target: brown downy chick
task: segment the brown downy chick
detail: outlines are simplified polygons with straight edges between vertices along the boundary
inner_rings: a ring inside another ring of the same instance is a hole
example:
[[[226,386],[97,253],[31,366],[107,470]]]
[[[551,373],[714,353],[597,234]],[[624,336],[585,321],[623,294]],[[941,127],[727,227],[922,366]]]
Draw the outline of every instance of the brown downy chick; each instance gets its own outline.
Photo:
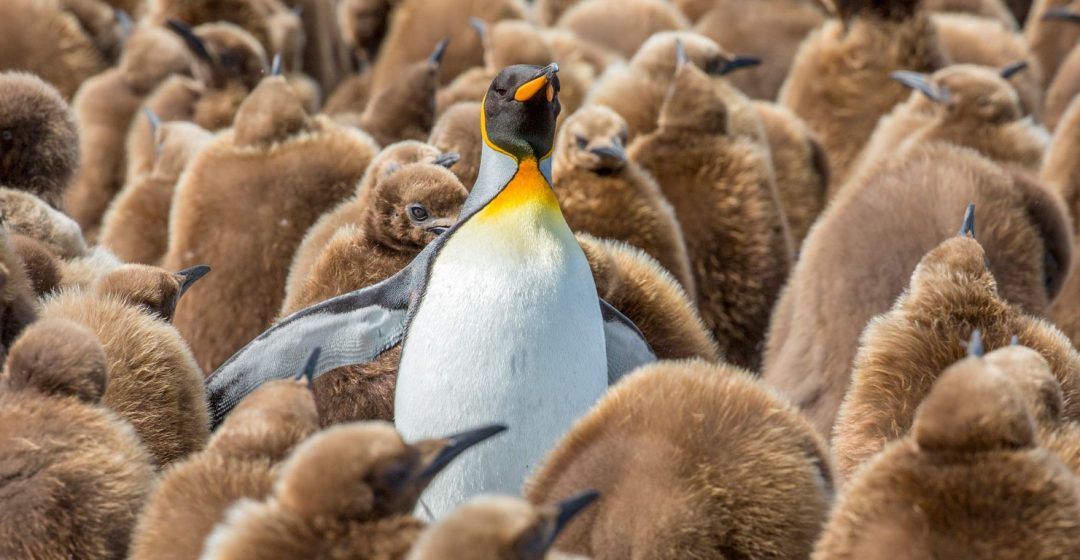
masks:
[[[9,241],[12,250],[21,262],[34,293],[39,299],[60,287],[62,275],[60,259],[43,243],[33,238],[12,232],[9,236]]]
[[[318,426],[315,404],[303,371],[297,380],[271,380],[243,399],[213,434],[204,450],[171,467],[163,473],[141,516],[133,536],[131,560],[189,560],[199,558],[204,542],[234,502],[244,499],[262,500],[270,495],[281,464],[298,444],[316,431]]]
[[[64,99],[71,99],[85,80],[105,70],[108,65],[74,15],[64,9],[62,2],[58,0],[5,0],[0,7],[0,70],[20,71],[35,74],[56,88]],[[10,94],[4,92],[0,97],[7,102]]]
[[[534,0],[532,4],[532,9],[533,19],[539,24],[545,27],[553,27],[561,16],[566,11],[583,0]]]
[[[125,262],[153,265],[159,264],[167,251],[169,219],[175,187],[188,162],[213,139],[213,135],[192,123],[179,121],[161,124],[157,135],[158,153],[153,169],[147,173],[131,178],[117,195],[104,216],[100,242]]]
[[[203,370],[209,372],[270,325],[282,304],[289,264],[307,229],[324,213],[350,194],[377,150],[368,135],[338,127],[324,116],[309,117],[294,92],[282,77],[269,77],[243,102],[233,128],[218,135],[189,164],[176,188],[169,224],[169,247],[163,262],[166,268],[175,270],[206,262],[217,272],[183,301],[176,315],[176,327],[183,333]]]
[[[1019,28],[1016,18],[1002,0],[924,0],[924,9],[937,14],[953,14],[971,16],[1001,24],[1011,31],[1015,33]]]
[[[122,15],[107,3],[101,0],[60,0],[60,4],[63,9],[75,18],[79,26],[107,65],[114,65],[118,59],[127,35],[133,25],[130,17],[126,12]]]
[[[1072,218],[1075,252],[1080,241],[1080,97],[1078,97],[1064,114],[1056,130],[1051,144],[1044,161],[1040,176],[1047,184],[1063,198]],[[1051,318],[1072,341],[1074,345],[1080,344],[1080,265],[1080,259],[1076,259],[1059,297],[1053,303],[1050,314]]]
[[[973,65],[953,65],[930,75],[902,71],[893,73],[892,79],[912,89],[911,98],[882,118],[855,168],[854,178],[878,162],[895,157],[898,152],[932,142],[946,142],[976,150],[985,157],[1003,165],[1015,165],[1031,172],[1037,172],[1049,142],[1046,130],[1024,114],[1016,91],[1006,79],[1014,74],[1024,70],[1022,62],[997,70]]]
[[[435,120],[436,98],[440,65],[449,43],[444,39],[438,43],[427,60],[413,64],[403,69],[393,81],[388,81],[382,89],[375,91],[363,112],[358,116],[357,121],[361,129],[371,135],[381,147],[403,140],[426,140]]]
[[[537,507],[524,500],[507,496],[481,496],[471,500],[421,534],[407,560],[436,560],[450,558],[458,560],[568,560],[575,558],[550,550],[553,543],[570,522],[598,499],[599,493],[587,490],[552,506]]]
[[[452,154],[442,154],[430,145],[415,141],[404,141],[389,146],[380,151],[371,161],[352,196],[326,212],[308,229],[293,256],[286,285],[286,296],[282,316],[289,315],[305,306],[296,307],[291,302],[300,292],[312,269],[330,240],[341,227],[360,223],[372,193],[378,190],[378,182],[389,175],[389,170],[412,163],[425,162],[448,165],[453,159]]]
[[[373,285],[395,274],[411,262],[422,249],[456,222],[467,192],[456,177],[442,166],[429,163],[411,163],[399,167],[395,164],[382,169],[384,176],[371,186],[372,192],[363,194],[363,203],[354,204],[359,217],[355,223],[338,228],[336,234],[329,239],[304,280],[292,286],[296,291],[287,293],[283,310],[289,313],[342,294]],[[322,426],[357,420],[394,420],[394,393],[399,350],[395,348],[372,362],[335,369],[320,376],[313,384],[317,405]]]
[[[779,96],[780,103],[788,107],[817,134],[830,164],[830,198],[844,184],[858,155],[872,134],[878,119],[909,94],[903,87],[888,80],[890,72],[901,70],[929,72],[945,66],[948,61],[939,43],[934,25],[918,0],[836,0],[839,19],[830,20],[809,36],[801,46]]]
[[[753,54],[762,60],[760,65],[732,75],[729,82],[751,98],[771,101],[775,99],[788,73],[799,46],[808,34],[825,21],[825,14],[813,1],[807,0],[717,0],[709,10],[695,23],[694,30],[736,52]]]
[[[78,134],[75,121],[69,108],[55,88],[34,75],[17,72],[2,72],[0,76],[0,186],[33,193],[55,207],[59,204],[74,175],[79,164]]]
[[[605,106],[595,105],[583,108],[569,117],[559,131],[553,165],[553,187],[568,225],[575,231],[626,242],[639,248],[660,262],[680,283],[693,300],[696,294],[687,251],[680,224],[670,203],[665,198],[655,180],[636,163],[627,160],[625,145],[627,134],[626,123],[618,114]]]
[[[388,30],[390,15],[397,0],[340,0],[335,9],[337,26],[344,44],[356,59],[366,61],[376,60],[380,45]]]
[[[1047,87],[1044,117],[1044,121],[1050,130],[1055,130],[1072,101],[1080,94],[1080,49],[1074,48],[1062,62],[1056,75]],[[1077,22],[1080,23],[1080,11],[1077,15]]]
[[[106,387],[106,358],[94,334],[79,324],[56,319],[38,322],[24,333],[8,354],[0,389],[0,476],[5,481],[0,499],[0,556],[8,558],[126,558],[131,533],[144,500],[152,488],[154,476],[149,457],[130,425],[99,404]]]
[[[131,423],[154,459],[155,466],[161,468],[203,448],[209,433],[206,399],[202,373],[197,366],[190,350],[176,329],[169,322],[177,301],[190,285],[207,271],[206,267],[198,267],[173,274],[157,268],[140,265],[123,265],[104,275],[89,289],[67,289],[47,299],[43,305],[42,318],[63,318],[80,323],[96,333],[105,350],[109,366],[109,383],[103,398],[103,404]]]
[[[639,249],[624,242],[597,238],[578,232],[577,238],[590,264],[598,294],[606,301],[626,315],[640,330],[659,359],[678,359],[701,358],[715,363],[722,358],[717,345],[689,296],[671,273],[662,267],[659,262]]]
[[[531,503],[550,503],[586,488],[595,488],[603,496],[555,541],[558,549],[597,558],[711,558],[720,553],[726,558],[807,558],[826,518],[833,493],[832,474],[825,445],[799,413],[752,379],[751,373],[729,366],[711,365],[699,360],[646,365],[617,383],[586,416],[577,422],[545,459],[525,488],[525,495]]]
[[[181,22],[192,27],[200,27],[206,24],[225,23],[238,28],[251,35],[265,52],[282,53],[287,69],[296,71],[304,39],[304,33],[299,17],[279,0],[158,0],[152,3],[146,19],[158,25],[164,25],[171,20]]]
[[[662,106],[659,129],[635,139],[628,149],[630,159],[656,177],[664,196],[670,201],[681,224],[688,251],[701,314],[720,345],[721,354],[732,363],[751,369],[757,369],[771,310],[790,267],[782,216],[769,190],[772,186],[768,156],[755,141],[730,134],[727,109],[713,88],[709,76],[690,63],[682,63],[678,69],[670,93]]]
[[[88,249],[79,227],[71,218],[45,203],[42,199],[27,192],[0,187],[0,220],[7,231],[27,236],[41,242],[59,257],[63,259],[72,259],[85,255]]]
[[[81,87],[72,104],[80,134],[81,164],[74,182],[63,201],[64,210],[77,221],[89,237],[95,238],[102,216],[112,199],[124,184],[126,159],[124,151],[128,132],[140,106],[153,89],[170,75],[190,73],[191,59],[184,45],[174,34],[162,28],[144,25],[134,30],[125,43],[124,51],[118,66],[91,78]]]
[[[1073,557],[1080,548],[1080,490],[1076,476],[1049,452],[1037,446],[1033,422],[1014,384],[994,367],[975,357],[959,361],[942,374],[915,415],[911,435],[889,446],[861,470],[847,486],[815,550],[814,559],[864,559],[969,558],[1044,559]]]
[[[437,120],[428,139],[428,143],[444,153],[457,153],[460,159],[449,168],[455,173],[469,191],[475,183],[478,175],[483,142],[480,130],[481,102],[459,102],[447,108]]]
[[[366,64],[356,68],[355,73],[343,77],[327,98],[322,108],[323,113],[329,115],[336,115],[354,113],[349,118],[355,120],[356,115],[363,113],[371,97],[371,85],[372,73]]]
[[[1065,336],[1049,323],[1031,316],[1003,300],[998,294],[994,277],[986,266],[986,254],[974,239],[965,235],[947,240],[927,254],[915,269],[909,286],[887,313],[874,319],[863,332],[852,370],[851,381],[837,416],[832,443],[838,470],[845,479],[889,442],[904,437],[912,423],[915,410],[929,392],[938,374],[967,353],[975,353],[975,346],[993,349],[1008,345],[1013,335],[1046,357],[1070,404],[1063,414],[1070,419],[1080,420],[1080,365],[1080,357]]]
[[[469,448],[505,430],[505,426],[490,426],[439,439],[425,440],[411,444],[404,442],[392,425],[382,422],[363,422],[329,428],[302,443],[283,466],[270,498],[262,502],[244,500],[235,505],[207,541],[202,558],[207,560],[373,558],[404,559],[425,525],[411,515],[421,493],[435,476],[455,458]]]
[[[390,17],[390,27],[382,44],[373,69],[373,90],[378,91],[397,79],[402,69],[429,56],[431,46],[444,38],[449,38],[450,44],[442,64],[439,79],[441,85],[446,85],[462,72],[483,63],[483,50],[479,39],[468,23],[471,16],[491,24],[504,19],[528,19],[528,6],[521,0],[469,0],[465,2],[458,0],[399,0]]]
[[[25,327],[38,319],[39,307],[33,285],[16,250],[7,231],[0,227],[0,353],[5,354]]]
[[[1080,39],[1080,3],[1075,0],[1035,0],[1032,5],[1030,14],[1024,27],[1024,35],[1042,70],[1043,88],[1048,87],[1057,74],[1059,67]]]
[[[691,25],[676,6],[663,0],[584,0],[567,9],[556,22],[556,26],[571,31],[584,39],[608,48],[629,59],[651,37],[657,33],[668,31],[687,30]]]
[[[935,14],[932,18],[942,47],[953,64],[969,64],[1000,69],[1021,61],[1028,63],[1024,72],[1014,73],[1008,80],[1017,91],[1025,115],[1031,115],[1037,123],[1043,121],[1044,111],[1043,95],[1044,91],[1042,70],[1037,59],[1029,48],[1023,37],[1010,28],[996,21],[974,16],[959,14]]]
[[[351,68],[349,52],[338,31],[334,0],[286,0],[294,12],[298,12],[304,31],[303,61],[302,70],[317,82],[323,92],[330,93]]]
[[[822,434],[829,434],[849,381],[860,334],[872,318],[887,311],[904,290],[922,256],[958,231],[959,218],[973,201],[984,225],[977,237],[985,250],[1001,297],[1031,314],[1042,317],[1060,289],[1072,261],[1068,219],[1059,198],[1039,184],[1008,173],[972,150],[942,143],[915,146],[896,157],[881,162],[870,172],[854,179],[826,209],[802,246],[802,251],[772,316],[765,355],[762,377],[804,411]]]

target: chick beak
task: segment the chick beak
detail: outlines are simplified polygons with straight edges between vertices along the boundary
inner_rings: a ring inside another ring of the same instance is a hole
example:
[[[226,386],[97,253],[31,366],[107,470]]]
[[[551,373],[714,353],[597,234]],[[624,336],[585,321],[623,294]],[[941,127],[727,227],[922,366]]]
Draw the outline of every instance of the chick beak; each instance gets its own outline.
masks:
[[[441,235],[450,229],[453,225],[454,221],[449,219],[442,220],[436,220],[425,229],[427,231],[436,235]]]
[[[734,55],[732,58],[726,61],[715,70],[714,75],[719,76],[723,76],[740,69],[754,67],[760,65],[762,61],[759,57],[742,55]]]
[[[1060,20],[1075,23],[1080,23],[1080,12],[1075,12],[1067,8],[1061,7],[1056,8],[1052,8],[1045,11],[1042,16],[1042,19],[1047,20]]]
[[[190,50],[199,58],[205,62],[212,65],[214,64],[214,58],[210,53],[205,43],[200,37],[196,35],[191,27],[185,23],[178,20],[168,19],[165,25],[175,33],[180,36]]]
[[[907,71],[898,71],[890,73],[890,78],[908,87],[919,91],[936,103],[942,104],[948,101],[947,91],[940,90],[933,85],[925,74]]]
[[[470,448],[494,436],[507,430],[507,425],[495,424],[476,429],[467,431],[441,439],[442,445],[433,446],[431,452],[421,461],[418,471],[412,476],[410,481],[415,485],[424,486],[428,483],[457,457]]]
[[[208,265],[197,265],[178,272],[174,275],[179,279],[180,285],[176,298],[178,300],[192,285],[212,270]]]
[[[428,63],[435,67],[440,66],[448,48],[449,38],[442,38],[436,45],[433,51],[428,58]]]
[[[519,102],[523,102],[531,100],[542,91],[546,92],[547,101],[552,101],[554,94],[554,89],[550,84],[554,75],[558,72],[559,68],[557,63],[552,63],[541,69],[539,75],[517,88],[514,95],[514,99]]]
[[[548,514],[546,521],[547,529],[543,547],[545,551],[550,548],[562,531],[576,516],[600,497],[600,493],[595,490],[587,490],[556,504],[553,512]]]
[[[458,152],[445,152],[435,158],[432,163],[441,167],[450,168],[462,158]]]
[[[1004,79],[1008,80],[1013,76],[1027,69],[1028,65],[1027,61],[1018,61],[1009,64],[1001,68],[999,75]]]
[[[321,347],[315,347],[299,371],[292,377],[296,381],[306,380],[307,388],[312,389],[313,381],[317,370],[318,361],[321,354]]]
[[[626,153],[621,141],[616,138],[610,144],[593,147],[588,149],[588,152],[606,160],[611,160],[615,162],[622,163],[626,161]]]
[[[272,62],[270,74],[272,76],[281,76],[283,71],[282,66],[282,60],[281,53],[275,53]]]

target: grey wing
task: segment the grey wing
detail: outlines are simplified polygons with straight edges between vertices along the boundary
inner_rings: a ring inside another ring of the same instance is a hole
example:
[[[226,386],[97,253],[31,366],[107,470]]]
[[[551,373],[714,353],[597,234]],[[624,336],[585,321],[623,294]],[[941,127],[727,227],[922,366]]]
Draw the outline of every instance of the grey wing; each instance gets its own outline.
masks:
[[[601,298],[600,304],[605,334],[609,385],[613,385],[624,375],[642,365],[654,362],[658,359],[642,333],[633,322],[607,302]]]
[[[408,267],[396,275],[376,285],[339,296],[301,310],[287,317],[257,337],[225,362],[206,380],[212,427],[216,427],[241,399],[267,381],[292,377],[316,347],[322,347],[313,377],[338,367],[369,362],[401,341],[404,333],[414,277]]]

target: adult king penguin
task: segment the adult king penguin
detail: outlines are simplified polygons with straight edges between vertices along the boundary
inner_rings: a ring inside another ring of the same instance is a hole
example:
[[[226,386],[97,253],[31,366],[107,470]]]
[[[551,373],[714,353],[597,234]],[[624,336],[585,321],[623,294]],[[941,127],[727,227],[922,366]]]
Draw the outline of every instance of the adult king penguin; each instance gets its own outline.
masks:
[[[419,506],[438,518],[478,493],[518,493],[527,474],[579,417],[592,407],[610,384],[637,366],[656,358],[634,323],[598,297],[587,260],[564,219],[551,185],[551,162],[556,120],[560,110],[557,65],[544,66],[514,65],[501,70],[490,86],[481,105],[481,131],[484,142],[478,178],[464,205],[458,223],[430,244],[401,272],[381,283],[322,302],[285,318],[226,361],[208,381],[213,420],[218,423],[241,398],[267,379],[289,377],[316,345],[323,348],[316,372],[369,361],[399,343],[403,343],[395,396],[396,424],[404,438],[420,438],[497,421],[520,427],[514,437],[485,444],[447,470],[425,493]]]

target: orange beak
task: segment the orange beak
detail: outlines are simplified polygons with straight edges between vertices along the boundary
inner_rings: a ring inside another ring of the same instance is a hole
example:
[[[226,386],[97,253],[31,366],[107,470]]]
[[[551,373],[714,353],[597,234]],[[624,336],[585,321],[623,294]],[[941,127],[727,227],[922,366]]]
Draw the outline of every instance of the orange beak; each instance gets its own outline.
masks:
[[[542,73],[537,77],[524,84],[517,88],[514,95],[514,99],[519,102],[524,102],[529,100],[536,96],[542,90],[546,90],[546,98],[548,102],[552,101],[554,97],[554,89],[550,82],[552,77],[558,70],[558,66],[555,62],[542,69]]]

